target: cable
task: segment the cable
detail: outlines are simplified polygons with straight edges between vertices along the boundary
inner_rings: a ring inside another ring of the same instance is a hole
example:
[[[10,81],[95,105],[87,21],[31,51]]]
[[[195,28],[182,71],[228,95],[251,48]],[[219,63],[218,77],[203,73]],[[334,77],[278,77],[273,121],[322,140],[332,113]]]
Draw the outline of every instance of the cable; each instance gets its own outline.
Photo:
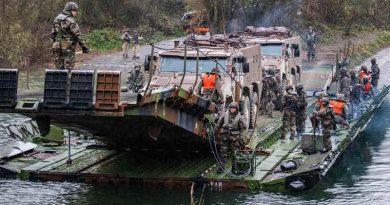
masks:
[[[246,156],[245,159],[249,165],[249,167],[245,173],[243,174],[238,175],[231,172],[225,168],[220,156],[219,156],[217,147],[216,146],[214,131],[212,124],[209,120],[208,123],[206,125],[207,133],[211,150],[215,159],[222,170],[231,177],[241,178],[242,177],[244,178],[250,175],[252,168],[252,163]],[[254,155],[254,150],[252,153],[252,158]],[[211,134],[209,133],[211,130]],[[213,145],[214,143],[214,147]]]

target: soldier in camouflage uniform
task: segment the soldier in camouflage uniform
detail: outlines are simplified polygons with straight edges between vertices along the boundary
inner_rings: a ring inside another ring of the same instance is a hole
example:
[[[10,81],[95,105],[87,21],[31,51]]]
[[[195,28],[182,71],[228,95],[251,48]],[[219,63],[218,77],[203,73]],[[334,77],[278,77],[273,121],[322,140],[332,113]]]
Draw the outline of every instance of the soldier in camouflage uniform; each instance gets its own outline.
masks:
[[[325,151],[329,151],[332,150],[331,133],[334,128],[335,122],[334,120],[335,118],[334,114],[333,109],[329,102],[329,98],[323,98],[322,101],[324,108],[319,111],[314,111],[314,116],[315,116],[321,120],[321,122],[323,130],[322,132],[323,136],[323,142],[325,150]]]
[[[281,132],[281,139],[285,139],[286,137],[287,129],[289,125],[290,131],[290,140],[293,140],[296,134],[296,114],[298,103],[298,96],[293,89],[294,88],[290,85],[286,87],[286,95],[284,96],[283,107],[283,124]]]
[[[137,65],[138,66],[135,66],[133,71],[130,72],[130,76],[128,78],[129,90],[134,92],[137,93],[144,85],[145,81],[145,77],[142,71],[141,70],[141,66]]]
[[[340,69],[340,73],[341,75],[339,87],[338,92],[339,94],[343,94],[346,101],[347,100],[348,102],[350,94],[350,90],[351,80],[348,74],[347,73],[347,69],[344,67]]]
[[[315,59],[316,51],[315,52],[317,38],[316,34],[313,29],[313,27],[309,27],[309,30],[305,37],[307,38],[305,38],[307,45],[307,59],[310,61]]]
[[[276,97],[278,93],[278,89],[279,85],[274,76],[274,72],[273,70],[269,70],[267,75],[265,77],[262,82],[263,85],[262,90],[261,105],[262,103],[262,114],[266,114],[270,117],[272,117],[272,114],[274,107],[273,101],[276,100]]]
[[[246,125],[241,115],[238,111],[239,104],[236,102],[232,102],[229,106],[229,110],[224,113],[219,119],[216,125],[215,124],[215,129],[217,132],[222,128],[220,135],[221,144],[220,149],[221,156],[224,164],[228,160],[229,156],[233,157],[235,151],[242,150],[244,147],[244,135],[243,131],[246,129]],[[218,172],[222,172],[219,169]]]
[[[353,88],[355,85],[359,83],[359,79],[356,75],[356,71],[355,70],[351,70],[350,73],[350,86]]]
[[[379,77],[380,73],[380,70],[378,64],[376,62],[376,58],[372,58],[371,61],[372,66],[371,67],[371,83],[374,88],[377,88],[378,84]]]
[[[298,83],[297,87],[298,99],[297,107],[298,107],[296,115],[297,131],[299,132],[303,132],[305,128],[305,122],[307,117],[306,113],[306,109],[308,104],[306,100],[306,94],[302,83]]]
[[[73,69],[75,65],[75,51],[77,43],[81,46],[83,53],[89,53],[90,49],[86,46],[84,41],[81,36],[81,32],[79,27],[75,19],[76,14],[77,15],[78,6],[75,2],[70,2],[65,5],[64,10],[54,19],[51,36],[53,40],[53,50],[55,57],[55,64],[58,69]]]

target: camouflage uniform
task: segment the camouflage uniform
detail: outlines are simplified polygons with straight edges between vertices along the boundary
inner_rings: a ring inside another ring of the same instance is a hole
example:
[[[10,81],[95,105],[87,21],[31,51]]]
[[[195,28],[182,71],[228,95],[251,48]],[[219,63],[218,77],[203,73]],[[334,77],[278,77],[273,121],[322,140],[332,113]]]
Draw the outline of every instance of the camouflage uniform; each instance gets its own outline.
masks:
[[[351,72],[350,70],[350,85],[352,88],[357,84],[359,83],[359,79],[356,75],[356,73],[353,69]]]
[[[229,107],[229,110],[224,113],[219,119],[215,127],[215,130],[219,130],[219,128],[222,128],[220,137],[221,141],[220,152],[223,159],[223,164],[228,160],[229,156],[232,157],[235,151],[242,150],[244,147],[244,142],[243,138],[244,138],[243,132],[246,127],[245,121],[244,123],[243,118],[238,111],[238,103],[232,102]],[[235,107],[236,111],[233,113],[230,112],[230,108]]]
[[[214,75],[218,76],[215,79],[215,88],[213,89],[206,89],[202,87],[204,86],[204,77],[203,77],[198,85],[197,91],[198,89],[198,94],[206,99],[211,99],[211,101],[217,104],[223,103],[224,101],[224,99],[221,87],[220,81],[219,70],[214,68],[210,73],[206,73],[205,75],[211,76],[209,75]],[[202,88],[203,89],[203,93],[202,90]]]
[[[272,117],[272,113],[274,108],[273,100],[275,102],[278,91],[279,90],[277,90],[279,86],[277,81],[276,80],[273,76],[273,72],[269,72],[269,75],[266,75],[262,82],[263,85],[262,90],[261,104],[262,106],[262,114],[266,114],[271,117]]]
[[[339,94],[343,94],[346,100],[348,100],[350,95],[350,90],[351,80],[347,73],[347,70],[344,68],[343,68],[339,71],[341,72],[341,76],[339,88],[338,92]]]
[[[305,38],[307,45],[307,51],[308,49],[307,55],[307,59],[310,60],[314,60],[315,58],[316,50],[315,52],[315,47],[317,38],[315,32],[314,33],[312,26],[311,28],[310,26],[309,31],[306,35],[306,40]]]
[[[134,70],[131,72],[129,77],[128,78],[129,90],[132,91],[136,93],[144,86],[145,81],[145,77],[143,73],[140,69],[140,66],[136,66]]]
[[[374,58],[372,59],[371,60],[372,65],[371,68],[371,84],[376,88],[378,86],[378,82],[380,73],[380,70],[377,63],[376,64],[376,59]]]
[[[305,122],[307,117],[306,113],[306,109],[308,104],[306,100],[306,94],[303,88],[303,86],[302,84],[298,84],[297,87],[298,99],[297,108],[296,119],[297,127],[297,131],[300,132],[304,131],[305,127]]]
[[[140,38],[138,33],[139,32],[135,31],[132,37],[133,45],[133,58],[139,58],[139,38]]]
[[[121,38],[123,43],[122,42],[122,46],[123,58],[128,58],[128,53],[130,41],[131,40],[129,35],[128,32],[125,32],[122,36]]]
[[[334,127],[334,118],[335,120],[333,109],[328,103],[324,104],[325,108],[319,111],[318,111],[317,115],[321,120],[323,130],[322,135],[323,133],[323,142],[325,150],[327,150],[328,151],[332,149],[331,134],[332,130]],[[325,101],[324,99],[323,102]]]
[[[290,128],[290,139],[294,139],[294,138],[296,134],[296,121],[295,123],[296,117],[296,113],[298,102],[298,98],[297,94],[293,91],[292,86],[288,86],[286,89],[286,94],[284,98],[283,107],[283,124],[281,132],[281,139],[285,139],[287,131],[288,130],[286,130],[289,125]]]
[[[65,8],[55,19],[53,23],[51,38],[53,39],[53,50],[55,57],[55,64],[58,69],[73,69],[75,65],[75,50],[78,43],[81,47],[84,53],[88,53],[90,50],[86,46],[81,36],[81,32],[79,27],[75,19],[71,14],[72,11],[77,11],[78,7],[76,3],[71,2],[66,4]]]

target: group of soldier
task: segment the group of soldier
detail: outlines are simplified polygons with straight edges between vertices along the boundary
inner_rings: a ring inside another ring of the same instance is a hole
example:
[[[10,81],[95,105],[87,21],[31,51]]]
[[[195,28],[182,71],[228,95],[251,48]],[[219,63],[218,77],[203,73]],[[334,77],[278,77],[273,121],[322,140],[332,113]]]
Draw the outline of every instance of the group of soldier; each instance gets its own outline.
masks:
[[[138,31],[136,30],[134,31],[133,36],[130,36],[129,32],[126,30],[125,30],[122,35],[121,40],[122,38],[122,52],[123,58],[128,58],[128,54],[129,46],[132,41],[133,45],[133,58],[140,58],[139,55],[139,40],[143,38],[141,36],[140,38]]]
[[[355,70],[351,70],[348,75],[347,64],[340,64],[340,74],[339,85],[337,89],[337,99],[331,100],[326,93],[322,93],[319,97],[316,104],[316,111],[313,112],[310,117],[315,132],[318,128],[321,121],[324,149],[327,151],[332,149],[331,136],[332,129],[336,129],[338,125],[349,127],[349,119],[353,119],[358,117],[360,113],[360,104],[363,100],[367,100],[374,97],[376,88],[377,89],[380,72],[378,65],[374,57],[371,61],[371,73],[364,64],[360,69],[357,75]],[[353,107],[350,112],[349,107]]]

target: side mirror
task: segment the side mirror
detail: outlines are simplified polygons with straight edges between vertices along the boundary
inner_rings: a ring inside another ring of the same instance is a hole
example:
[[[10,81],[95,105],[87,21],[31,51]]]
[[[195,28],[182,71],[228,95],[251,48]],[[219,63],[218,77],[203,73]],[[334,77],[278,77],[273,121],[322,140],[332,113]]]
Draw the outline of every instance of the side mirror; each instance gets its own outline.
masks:
[[[246,63],[246,61],[243,65],[243,73],[249,73],[249,63]]]

